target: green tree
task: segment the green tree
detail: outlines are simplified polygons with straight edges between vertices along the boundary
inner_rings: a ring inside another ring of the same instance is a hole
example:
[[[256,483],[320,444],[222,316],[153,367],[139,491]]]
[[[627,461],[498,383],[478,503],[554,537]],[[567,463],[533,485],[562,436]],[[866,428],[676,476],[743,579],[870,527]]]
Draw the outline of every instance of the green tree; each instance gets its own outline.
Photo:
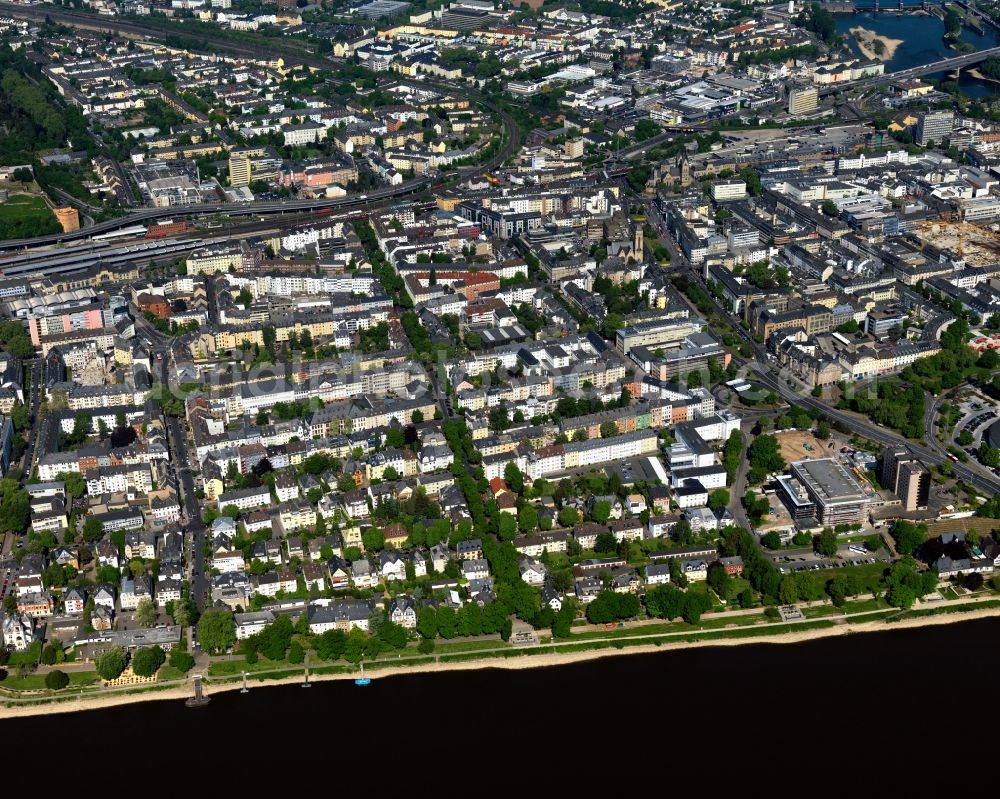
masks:
[[[265,627],[259,635],[259,648],[261,653],[271,660],[283,660],[292,641],[293,625],[288,615],[281,614],[270,624]]]
[[[21,535],[26,531],[30,515],[30,501],[27,491],[20,487],[17,481],[11,478],[3,478],[0,482],[0,530]]]
[[[918,598],[936,587],[937,575],[932,572],[928,572],[922,575],[917,571],[916,564],[912,558],[905,557],[895,563],[886,578],[886,600],[893,606],[905,609],[911,607]]]
[[[748,449],[748,459],[751,467],[748,479],[751,484],[757,484],[763,481],[768,473],[780,471],[786,465],[780,454],[780,449],[778,441],[774,435],[763,434],[756,437]]]
[[[723,463],[727,472],[727,480],[731,483],[735,475],[742,460],[743,452],[743,439],[740,431],[738,429],[731,432],[723,448]]]
[[[170,615],[174,623],[182,628],[190,625],[193,617],[196,613],[191,600],[188,598],[182,598],[173,602],[172,610]]]
[[[565,507],[559,510],[558,517],[559,524],[563,527],[571,527],[578,523],[580,518],[579,513],[574,507]]]
[[[708,495],[708,507],[714,511],[718,511],[728,507],[730,500],[730,493],[724,488],[716,488]]]
[[[102,679],[109,681],[118,678],[124,670],[127,664],[127,655],[125,651],[121,646],[115,645],[95,659],[95,667],[98,674]]]
[[[923,543],[926,539],[927,529],[925,525],[917,525],[904,520],[899,520],[892,525],[890,533],[895,543],[896,550],[903,555],[912,555]]]
[[[385,541],[384,532],[378,528],[372,527],[363,531],[362,536],[362,540],[366,552],[376,552],[385,548]]]
[[[45,683],[46,688],[53,690],[60,690],[66,687],[69,683],[69,678],[67,674],[60,670],[53,670],[46,674]]]
[[[504,469],[504,481],[509,489],[515,493],[522,494],[524,490],[524,485],[523,476],[517,464],[513,462],[508,462]]]
[[[621,594],[611,591],[604,591],[587,606],[586,614],[589,621],[594,624],[605,624],[613,621],[631,618],[639,614],[641,607],[638,597],[630,593]]]
[[[616,436],[619,432],[617,424],[613,421],[609,421],[601,422],[600,431],[601,438],[611,438]]]
[[[945,35],[954,39],[958,39],[961,33],[962,17],[953,7],[949,6],[945,11],[944,18]]]
[[[437,621],[437,614],[435,608],[431,607],[419,607],[417,613],[417,630],[420,635],[426,639],[432,639],[436,637],[438,632]]]
[[[502,541],[511,541],[517,535],[517,521],[510,513],[502,512],[499,517],[498,528],[498,534]]]
[[[86,518],[83,527],[82,534],[85,541],[92,544],[100,541],[103,537],[103,527],[101,522],[97,517],[90,516]]]
[[[135,674],[142,677],[152,677],[167,659],[162,649],[158,646],[140,647],[135,653],[132,659],[132,667]]]
[[[714,564],[709,568],[708,575],[708,585],[720,598],[724,600],[728,598],[729,589],[732,583],[732,579],[724,566],[720,564]]]
[[[401,649],[405,648],[407,641],[407,633],[406,628],[387,620],[379,629],[379,637],[382,642],[394,649]],[[480,610],[479,606],[473,602],[464,607],[475,608],[478,613]]]
[[[57,642],[51,641],[44,646],[41,653],[41,662],[45,665],[54,665],[59,659],[62,654],[62,646]]]
[[[187,652],[175,647],[171,652],[169,662],[172,667],[182,672],[186,673],[194,667],[195,663],[194,658]]]
[[[536,529],[538,525],[538,511],[533,505],[526,505],[518,512],[518,525],[522,533],[529,533]]]
[[[198,636],[202,647],[208,652],[217,654],[224,652],[233,646],[236,640],[236,634],[235,623],[232,615],[229,611],[220,609],[210,609],[203,613],[198,624]]]
[[[135,621],[142,626],[148,628],[153,626],[157,618],[157,610],[155,605],[151,599],[147,598],[143,598],[139,602],[134,613]]]
[[[830,558],[834,557],[837,552],[837,537],[835,531],[830,528],[825,528],[818,537],[816,548],[817,552],[825,557]]]
[[[420,654],[430,654],[434,652],[435,646],[433,639],[427,638],[420,639],[417,649]]]
[[[336,660],[343,656],[346,648],[347,640],[347,636],[340,630],[328,630],[318,636],[313,641],[313,645],[318,657],[324,660],[331,661]]]
[[[86,486],[83,473],[75,472],[63,472],[57,475],[57,480],[64,482],[66,492],[75,499],[82,498],[86,491]]]
[[[666,584],[657,586],[646,593],[646,603],[649,614],[657,618],[673,619],[681,615],[683,611],[685,593],[675,586]]]
[[[994,448],[984,441],[979,447],[978,454],[981,463],[989,468],[997,468],[1000,464],[1000,449]]]
[[[694,542],[694,534],[690,524],[687,520],[682,519],[673,525],[670,531],[670,536],[673,541],[683,546],[691,546]]]
[[[682,618],[689,624],[698,624],[702,614],[711,608],[711,601],[707,594],[695,592],[687,592],[684,596],[682,612]]]
[[[779,589],[779,601],[783,604],[794,604],[798,599],[798,591],[795,579],[792,575],[785,575],[781,581]]]
[[[364,655],[366,639],[364,633],[358,628],[352,628],[347,638],[344,652],[344,656],[347,661],[351,663],[359,663]]]
[[[458,620],[456,612],[451,607],[440,607],[437,611],[437,624],[438,634],[442,637],[448,639],[454,638],[458,630]]]
[[[611,504],[606,500],[601,500],[594,503],[594,504],[590,514],[592,519],[596,522],[601,523],[606,523],[610,517],[611,511]]]
[[[78,443],[85,440],[91,429],[92,421],[92,417],[87,413],[80,411],[75,414],[73,421],[72,439]]]

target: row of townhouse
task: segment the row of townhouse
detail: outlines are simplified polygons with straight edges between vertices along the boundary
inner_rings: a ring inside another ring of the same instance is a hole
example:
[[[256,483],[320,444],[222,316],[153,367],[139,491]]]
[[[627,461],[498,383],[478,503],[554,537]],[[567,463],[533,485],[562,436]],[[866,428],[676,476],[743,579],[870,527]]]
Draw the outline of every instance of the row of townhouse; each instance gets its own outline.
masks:
[[[140,403],[144,400],[148,390],[126,383],[118,384],[94,386],[74,385],[67,393],[67,405],[70,410],[77,411]]]
[[[520,460],[519,467],[534,480],[568,470],[654,453],[658,447],[658,432],[654,429],[643,429],[629,432],[610,438],[551,445],[534,450],[528,456],[518,456],[513,462]],[[497,460],[485,465],[487,479],[502,475],[505,467]]]
[[[315,438],[326,438],[340,434],[374,429],[396,423],[404,425],[411,423],[415,413],[426,419],[433,418],[437,404],[431,394],[412,399],[371,399],[366,397],[354,398],[348,401],[329,406],[315,412],[310,420],[311,435]]]
[[[145,463],[98,467],[87,470],[86,475],[87,492],[91,495],[98,495],[108,493],[146,494],[153,489],[153,476],[151,466]]]
[[[601,437],[601,426],[612,422],[619,433],[625,433],[652,428],[656,429],[661,427],[668,426],[672,423],[673,402],[665,399],[651,399],[643,398],[621,408],[615,408],[581,416],[559,420],[560,432],[570,438],[581,431],[591,439]]]
[[[227,351],[254,345],[261,347],[265,346],[264,334],[265,328],[273,328],[276,339],[279,343],[287,342],[292,334],[300,338],[306,330],[314,340],[336,338],[339,332],[341,339],[348,332],[340,320],[331,315],[315,316],[302,314],[280,324],[263,324],[263,320],[252,320],[246,325],[232,324],[221,325],[211,330],[200,333],[201,347],[206,352]]]
[[[255,296],[278,295],[285,296],[323,294],[354,294],[369,295],[377,285],[381,288],[378,280],[370,273],[360,272],[356,274],[328,275],[300,274],[272,274],[257,276],[254,281]]]
[[[523,403],[530,399],[551,398],[554,394],[554,386],[551,378],[540,376],[529,376],[514,379],[500,385],[494,385],[484,389],[467,389],[457,393],[457,403],[459,407],[473,412],[500,406],[501,404],[516,405]]]
[[[920,359],[932,356],[941,351],[940,344],[936,340],[904,341],[895,344],[877,345],[866,343],[856,346],[845,346],[832,354],[816,346],[815,342],[804,336],[799,336],[800,341],[790,337],[783,340],[774,347],[778,361],[802,379],[815,386],[832,385],[842,381],[859,381],[900,371]]]
[[[92,468],[145,463],[149,464],[155,461],[165,461],[169,459],[169,453],[164,445],[156,442],[140,441],[125,448],[112,449],[99,445],[86,445],[74,451],[52,453],[42,456],[38,462],[39,479],[46,482],[56,480],[59,474],[66,472],[86,474]]]

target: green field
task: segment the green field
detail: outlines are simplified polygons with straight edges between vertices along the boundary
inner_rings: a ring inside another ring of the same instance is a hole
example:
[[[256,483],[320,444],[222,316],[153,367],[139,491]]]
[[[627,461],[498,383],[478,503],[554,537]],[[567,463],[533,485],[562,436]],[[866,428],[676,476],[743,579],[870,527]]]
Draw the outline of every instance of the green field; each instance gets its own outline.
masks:
[[[0,205],[0,239],[4,240],[30,237],[60,232],[62,228],[52,212],[41,197],[25,195],[14,195]]]
[[[46,690],[44,674],[31,674],[21,677],[11,674],[0,683],[1,686],[9,690],[17,691]],[[69,687],[81,687],[97,683],[100,679],[95,671],[71,671],[67,673],[70,680]]]

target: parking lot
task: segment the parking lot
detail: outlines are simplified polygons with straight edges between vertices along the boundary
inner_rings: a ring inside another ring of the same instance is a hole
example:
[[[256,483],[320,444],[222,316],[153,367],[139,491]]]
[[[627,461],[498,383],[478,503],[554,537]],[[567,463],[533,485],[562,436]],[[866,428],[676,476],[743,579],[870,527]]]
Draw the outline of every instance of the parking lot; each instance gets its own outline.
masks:
[[[804,554],[777,554],[772,558],[782,574],[806,571],[815,571],[875,563],[879,560],[874,553],[863,555],[851,551],[844,545],[838,552],[838,559],[823,558],[811,552]]]
[[[964,431],[971,433],[978,441],[981,436],[982,430],[987,424],[997,419],[998,415],[996,411],[992,410],[978,413],[974,416],[966,420],[961,420],[956,427],[956,435]]]
[[[973,448],[978,447],[984,432],[988,425],[1000,418],[1000,413],[993,402],[977,393],[972,393],[958,404],[962,415],[955,427],[954,433],[956,437],[963,432],[967,432],[974,437]]]

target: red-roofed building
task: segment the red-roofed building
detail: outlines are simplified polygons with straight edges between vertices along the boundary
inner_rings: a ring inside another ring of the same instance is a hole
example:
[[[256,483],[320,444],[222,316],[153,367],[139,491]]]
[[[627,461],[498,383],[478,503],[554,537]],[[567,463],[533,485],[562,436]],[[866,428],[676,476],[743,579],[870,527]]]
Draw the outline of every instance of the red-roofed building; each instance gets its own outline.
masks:
[[[456,291],[461,291],[469,302],[476,301],[481,293],[500,290],[500,280],[498,276],[490,272],[442,271],[435,274],[437,284],[454,286]],[[411,275],[423,286],[429,285],[431,272],[427,272],[418,272]]]
[[[508,513],[515,516],[517,512],[517,499],[513,493],[508,492],[498,495],[495,500],[499,511]]]

